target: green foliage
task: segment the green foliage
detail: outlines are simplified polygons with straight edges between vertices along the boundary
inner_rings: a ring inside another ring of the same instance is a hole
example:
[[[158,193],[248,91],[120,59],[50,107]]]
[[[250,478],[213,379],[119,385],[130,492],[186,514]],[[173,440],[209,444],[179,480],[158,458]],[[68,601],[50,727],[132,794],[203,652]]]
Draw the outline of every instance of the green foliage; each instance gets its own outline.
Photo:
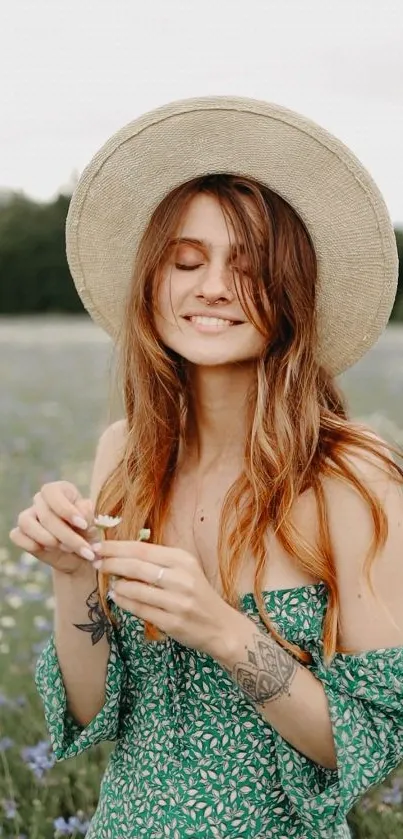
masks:
[[[71,278],[65,253],[65,224],[70,198],[61,194],[51,203],[39,204],[21,195],[14,195],[12,199],[0,207],[0,314],[20,314],[42,312],[82,312],[83,307]]]
[[[69,271],[65,253],[65,222],[71,197],[61,194],[52,202],[40,204],[21,194],[14,194],[10,200],[0,205],[0,314],[26,314],[43,312],[84,313],[84,308],[77,293]],[[403,229],[395,230],[400,262],[399,279],[399,289],[392,315],[393,320],[403,321]]]

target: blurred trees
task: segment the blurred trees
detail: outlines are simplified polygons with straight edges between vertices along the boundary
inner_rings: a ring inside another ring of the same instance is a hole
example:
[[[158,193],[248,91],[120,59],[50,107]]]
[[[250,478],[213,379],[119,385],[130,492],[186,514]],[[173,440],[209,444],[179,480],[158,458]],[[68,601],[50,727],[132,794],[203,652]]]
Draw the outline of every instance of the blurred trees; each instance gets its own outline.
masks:
[[[85,311],[71,278],[65,254],[65,222],[70,201],[70,196],[60,194],[54,201],[47,203],[38,203],[21,194],[12,194],[0,202],[0,314],[26,314],[38,312],[73,313]],[[403,321],[403,229],[395,231],[400,259],[399,290],[391,318]]]

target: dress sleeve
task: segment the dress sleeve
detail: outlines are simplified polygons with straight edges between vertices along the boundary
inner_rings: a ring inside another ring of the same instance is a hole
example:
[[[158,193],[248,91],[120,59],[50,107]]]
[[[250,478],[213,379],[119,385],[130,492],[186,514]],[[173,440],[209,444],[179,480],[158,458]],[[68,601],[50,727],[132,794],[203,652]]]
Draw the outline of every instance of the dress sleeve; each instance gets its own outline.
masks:
[[[308,759],[275,732],[277,762],[283,789],[312,837],[326,839],[333,836],[335,828],[343,823],[347,814],[357,800],[373,786],[381,784],[403,759],[403,647],[375,650],[355,655],[337,654],[327,667],[323,661],[322,641],[311,651],[314,660],[308,667],[322,683],[327,697],[337,758],[337,769],[327,769]]]
[[[105,701],[103,707],[87,726],[83,726],[76,721],[67,708],[66,693],[55,645],[55,635],[52,635],[38,659],[35,672],[35,683],[44,706],[45,719],[56,760],[60,761],[78,755],[90,747],[103,741],[116,740],[118,735],[122,695],[125,679],[125,667],[119,651],[117,630],[112,626],[109,642],[110,646],[105,685]]]

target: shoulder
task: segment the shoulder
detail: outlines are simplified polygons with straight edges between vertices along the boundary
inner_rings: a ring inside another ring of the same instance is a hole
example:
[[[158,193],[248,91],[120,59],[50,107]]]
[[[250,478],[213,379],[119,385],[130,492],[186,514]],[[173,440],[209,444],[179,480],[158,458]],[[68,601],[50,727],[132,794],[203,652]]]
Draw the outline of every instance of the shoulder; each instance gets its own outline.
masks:
[[[95,501],[103,484],[112,473],[118,465],[124,453],[126,444],[128,431],[126,419],[120,419],[108,426],[101,434],[97,443],[91,481],[90,496]]]
[[[361,649],[369,649],[403,644],[403,634],[401,601],[403,588],[403,478],[400,482],[378,456],[352,447],[344,455],[354,476],[373,495],[384,511],[387,528],[385,543],[379,548],[374,557],[371,573],[375,593],[386,606],[386,611],[372,596],[365,577],[364,566],[374,535],[374,522],[369,503],[352,484],[337,477],[325,477],[322,483],[325,495],[330,535],[335,561],[335,568],[340,596],[341,622],[343,629],[343,644]],[[384,454],[390,454],[385,441],[366,425],[361,427],[381,445]],[[387,616],[388,611],[399,627],[394,628]]]

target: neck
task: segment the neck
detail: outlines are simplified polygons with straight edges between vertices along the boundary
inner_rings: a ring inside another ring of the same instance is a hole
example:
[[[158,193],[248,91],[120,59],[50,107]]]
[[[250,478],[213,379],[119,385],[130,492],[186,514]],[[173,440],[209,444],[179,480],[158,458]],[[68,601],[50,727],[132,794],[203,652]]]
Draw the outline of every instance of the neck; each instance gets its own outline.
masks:
[[[201,475],[212,473],[223,468],[236,469],[243,469],[245,441],[248,423],[249,390],[254,380],[254,367],[232,366],[208,368],[195,367],[189,371],[190,402],[185,435],[181,450],[180,458],[185,467]]]

